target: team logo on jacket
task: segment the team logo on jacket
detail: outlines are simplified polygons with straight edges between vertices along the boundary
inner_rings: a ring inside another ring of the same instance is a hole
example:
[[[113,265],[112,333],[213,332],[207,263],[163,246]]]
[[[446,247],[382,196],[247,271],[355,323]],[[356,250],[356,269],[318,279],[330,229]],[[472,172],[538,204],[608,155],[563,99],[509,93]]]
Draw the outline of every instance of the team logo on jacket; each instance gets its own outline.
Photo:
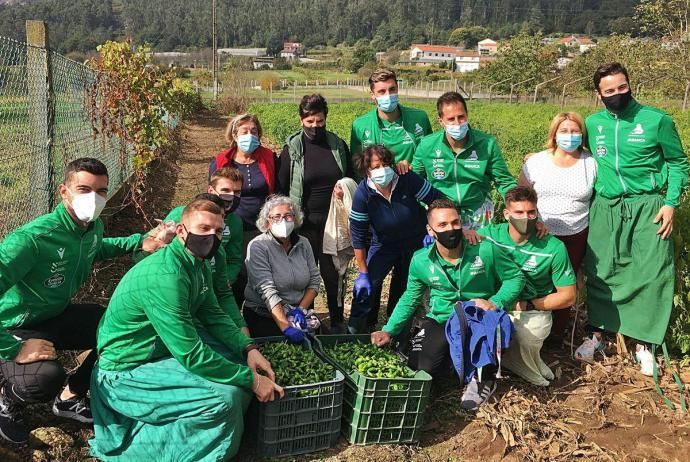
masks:
[[[435,153],[436,157],[441,157],[441,149],[436,148]]]
[[[469,156],[468,155],[467,161],[479,161],[477,153],[474,149]]]
[[[364,134],[365,138],[369,138],[371,133],[368,129],[364,131]]]
[[[422,135],[424,130],[423,129],[419,123],[418,122],[415,126],[414,132],[415,136],[417,136]]]
[[[635,135],[637,136],[642,135],[644,134],[644,130],[640,123],[638,123],[634,129],[630,132],[631,135]]]
[[[437,180],[441,180],[445,179],[447,175],[445,171],[443,169],[439,168],[435,168],[432,173],[432,177]]]
[[[476,256],[473,262],[471,263],[470,268],[470,274],[473,276],[484,273],[485,271],[485,266],[483,261],[480,256]]]
[[[65,248],[59,248],[58,250],[57,248],[57,253],[61,260],[64,256]]]
[[[533,255],[528,258],[528,260],[523,264],[522,269],[524,271],[529,271],[531,272],[535,270],[538,264],[536,257],[536,256]]]
[[[66,277],[62,274],[55,274],[50,277],[44,281],[43,285],[47,288],[52,289],[56,288],[60,286],[64,283]]]
[[[605,157],[607,153],[607,150],[605,146],[598,146],[595,152],[598,157]]]
[[[228,225],[225,225],[222,235],[225,236],[230,236],[231,234],[231,233],[230,229]]]
[[[601,134],[603,130],[603,126],[602,125],[598,125],[597,128],[597,129],[599,133],[600,134]]]

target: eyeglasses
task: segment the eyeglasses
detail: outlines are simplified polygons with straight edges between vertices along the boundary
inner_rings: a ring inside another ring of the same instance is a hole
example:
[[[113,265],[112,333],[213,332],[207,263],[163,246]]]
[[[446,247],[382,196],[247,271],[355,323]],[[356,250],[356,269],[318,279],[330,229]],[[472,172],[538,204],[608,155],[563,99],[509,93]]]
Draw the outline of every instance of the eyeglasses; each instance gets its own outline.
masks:
[[[274,215],[271,215],[268,217],[270,221],[276,224],[281,222],[282,219],[285,219],[286,222],[293,222],[295,218],[294,214],[290,213],[287,213],[283,215],[278,214]]]

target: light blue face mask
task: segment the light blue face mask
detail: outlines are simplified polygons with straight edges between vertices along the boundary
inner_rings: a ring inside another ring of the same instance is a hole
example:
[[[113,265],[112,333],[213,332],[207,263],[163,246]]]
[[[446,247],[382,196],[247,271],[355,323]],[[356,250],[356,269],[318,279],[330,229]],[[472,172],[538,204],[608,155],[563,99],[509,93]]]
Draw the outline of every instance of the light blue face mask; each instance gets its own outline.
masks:
[[[370,171],[370,177],[373,182],[378,186],[385,187],[389,185],[393,179],[395,175],[395,171],[390,167],[380,167]]]
[[[556,135],[556,143],[558,147],[567,152],[572,152],[578,149],[578,148],[582,143],[582,133],[560,133]]]
[[[398,94],[388,94],[390,95],[380,96],[376,97],[378,107],[384,112],[388,113],[392,112],[396,110],[398,106],[399,100]]]
[[[252,134],[245,134],[237,137],[237,144],[240,150],[248,154],[250,154],[254,152],[260,144],[258,137]]]
[[[457,141],[464,139],[467,134],[469,130],[469,126],[467,122],[456,125],[451,125],[449,124],[445,126],[445,130],[448,135],[452,138]]]

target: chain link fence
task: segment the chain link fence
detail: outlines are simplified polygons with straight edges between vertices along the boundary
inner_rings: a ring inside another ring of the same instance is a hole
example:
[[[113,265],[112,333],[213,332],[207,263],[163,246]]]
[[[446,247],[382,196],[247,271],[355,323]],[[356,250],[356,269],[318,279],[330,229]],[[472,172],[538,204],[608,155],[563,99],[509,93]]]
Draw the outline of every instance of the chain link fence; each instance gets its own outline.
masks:
[[[87,92],[96,77],[95,71],[80,63],[71,60],[55,52],[0,36],[0,218],[0,239],[9,232],[36,217],[53,209],[60,199],[56,187],[62,182],[65,168],[70,161],[80,157],[96,157],[107,166],[110,179],[109,189],[111,198],[132,174],[133,150],[121,139],[95,135],[89,117]]]

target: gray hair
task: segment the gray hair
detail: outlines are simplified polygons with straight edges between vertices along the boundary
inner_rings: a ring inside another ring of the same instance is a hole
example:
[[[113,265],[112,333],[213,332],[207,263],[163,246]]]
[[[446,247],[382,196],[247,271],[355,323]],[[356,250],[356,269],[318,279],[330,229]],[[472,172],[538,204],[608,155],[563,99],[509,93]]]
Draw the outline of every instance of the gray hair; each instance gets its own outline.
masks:
[[[271,223],[269,219],[270,212],[277,206],[286,205],[290,206],[291,211],[294,216],[295,229],[299,229],[301,227],[303,220],[303,213],[289,197],[279,194],[275,194],[268,197],[266,201],[260,210],[256,223],[258,230],[263,233],[267,232],[271,228]]]

